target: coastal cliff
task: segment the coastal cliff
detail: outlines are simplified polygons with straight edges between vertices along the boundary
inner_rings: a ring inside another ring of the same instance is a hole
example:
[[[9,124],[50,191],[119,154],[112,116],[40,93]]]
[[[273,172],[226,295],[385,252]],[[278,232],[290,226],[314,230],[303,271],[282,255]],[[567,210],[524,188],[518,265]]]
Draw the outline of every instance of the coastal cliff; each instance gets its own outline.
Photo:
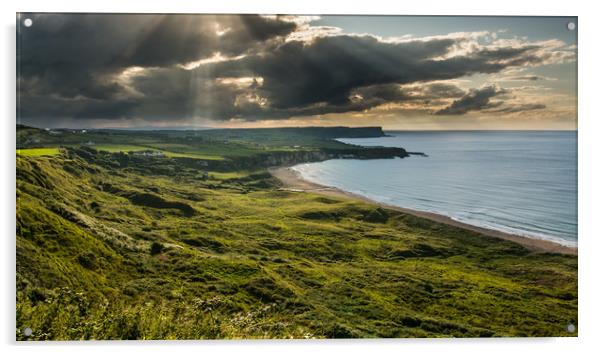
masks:
[[[285,166],[302,163],[317,162],[333,159],[381,159],[402,158],[410,156],[404,148],[388,148],[382,147],[366,148],[351,147],[347,149],[326,149],[314,151],[304,151],[276,152],[235,159],[228,161],[213,162],[212,165],[216,167],[227,168],[249,168],[262,167]]]
[[[70,154],[74,154],[92,162],[111,167],[127,167],[157,173],[167,167],[164,163],[157,167],[156,159],[176,157],[180,160],[178,165],[200,170],[232,171],[242,169],[249,170],[311,162],[317,162],[333,159],[381,159],[404,158],[410,155],[405,149],[394,147],[366,147],[348,144],[335,140],[339,138],[376,138],[386,136],[381,127],[311,127],[248,129],[217,129],[201,131],[139,131],[135,132],[115,130],[68,130],[44,130],[22,126],[17,126],[17,135],[20,148],[30,148],[44,146],[61,147]],[[220,158],[214,158],[208,154],[199,155],[198,151],[214,151]],[[132,141],[135,145],[122,145],[125,140]],[[149,142],[152,138],[158,143]]]

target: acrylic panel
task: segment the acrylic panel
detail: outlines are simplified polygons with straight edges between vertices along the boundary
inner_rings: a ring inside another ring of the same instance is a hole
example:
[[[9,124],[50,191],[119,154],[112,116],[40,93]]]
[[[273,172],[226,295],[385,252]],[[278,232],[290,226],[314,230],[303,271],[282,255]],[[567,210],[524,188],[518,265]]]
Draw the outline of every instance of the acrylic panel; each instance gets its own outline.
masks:
[[[577,336],[577,17],[360,16],[42,13],[18,13],[17,20],[16,233],[16,340],[260,339],[478,337],[546,337]]]

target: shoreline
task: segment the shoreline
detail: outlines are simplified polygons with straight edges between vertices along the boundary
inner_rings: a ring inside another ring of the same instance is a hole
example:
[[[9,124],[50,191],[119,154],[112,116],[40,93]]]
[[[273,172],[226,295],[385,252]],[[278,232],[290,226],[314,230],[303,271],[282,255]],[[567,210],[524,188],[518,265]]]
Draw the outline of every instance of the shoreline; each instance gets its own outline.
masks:
[[[551,241],[527,237],[508,233],[497,230],[481,227],[455,220],[447,216],[430,212],[426,212],[392,205],[379,202],[360,195],[345,191],[341,189],[318,184],[303,179],[297,171],[292,170],[290,166],[284,167],[268,168],[270,174],[280,180],[283,184],[285,190],[301,192],[310,192],[328,196],[341,197],[375,204],[384,208],[393,210],[452,226],[479,233],[486,236],[499,238],[517,243],[534,252],[546,252],[573,255],[578,255],[578,249],[571,247],[562,245]]]

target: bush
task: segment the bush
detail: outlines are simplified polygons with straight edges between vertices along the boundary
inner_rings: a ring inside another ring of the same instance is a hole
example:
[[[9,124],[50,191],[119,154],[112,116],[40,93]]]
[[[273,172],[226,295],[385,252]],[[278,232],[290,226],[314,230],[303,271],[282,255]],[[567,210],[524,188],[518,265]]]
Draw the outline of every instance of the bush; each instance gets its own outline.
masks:
[[[174,201],[170,201],[166,200],[155,194],[147,193],[132,192],[126,196],[133,204],[143,206],[160,209],[175,209],[180,210],[183,214],[187,216],[191,216],[196,213],[195,209],[189,205],[185,203]]]
[[[163,244],[157,242],[153,242],[151,245],[150,250],[151,255],[154,255],[162,253],[165,248]]]
[[[94,270],[98,268],[98,263],[95,254],[91,253],[83,253],[85,254],[80,254],[77,258],[78,263],[85,268],[92,270]]]
[[[385,210],[381,208],[377,208],[377,209],[372,210],[365,215],[364,220],[365,221],[373,223],[385,223],[388,221],[389,217],[388,212]]]

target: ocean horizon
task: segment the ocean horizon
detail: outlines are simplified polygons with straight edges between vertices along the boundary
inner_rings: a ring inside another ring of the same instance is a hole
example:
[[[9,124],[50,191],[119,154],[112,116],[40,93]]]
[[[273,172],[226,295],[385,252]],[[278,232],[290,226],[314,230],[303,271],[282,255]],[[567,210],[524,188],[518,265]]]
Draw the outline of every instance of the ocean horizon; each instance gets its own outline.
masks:
[[[371,138],[337,139],[344,143],[363,146],[403,147],[408,151],[425,153],[427,157],[415,155],[402,159],[357,160],[353,159],[340,159],[300,164],[293,167],[305,180],[323,185],[334,187],[386,204],[444,215],[464,223],[526,237],[551,241],[570,247],[577,247],[577,131],[386,131],[387,137]]]

